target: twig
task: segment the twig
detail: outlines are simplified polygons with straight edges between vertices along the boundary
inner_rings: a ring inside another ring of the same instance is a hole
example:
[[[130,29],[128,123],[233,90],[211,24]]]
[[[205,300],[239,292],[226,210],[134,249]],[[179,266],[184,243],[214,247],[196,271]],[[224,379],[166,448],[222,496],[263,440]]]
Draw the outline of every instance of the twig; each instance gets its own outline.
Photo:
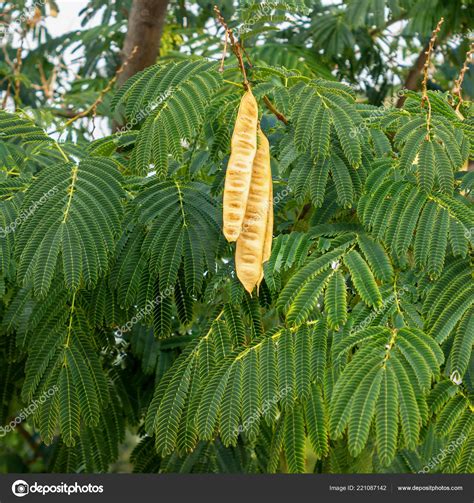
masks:
[[[232,29],[229,28],[218,7],[214,6],[215,13],[218,20],[224,28],[230,42],[232,50],[237,58],[238,60],[239,66],[243,76],[243,83],[246,90],[250,90],[250,86],[247,77],[245,67],[242,56],[241,47],[239,42],[234,37]]]
[[[77,111],[73,109],[63,109],[47,108],[44,110],[46,110],[56,116],[68,119],[75,117],[77,115]]]
[[[20,98],[19,100],[20,91],[20,87],[21,85],[19,77],[21,75],[22,59],[22,44],[17,50],[17,54],[14,73],[15,75],[15,88],[14,95],[15,105],[19,105]]]
[[[224,63],[227,52],[228,34],[226,30],[225,32],[225,36],[223,53],[222,55],[221,64],[219,70],[222,74],[224,70]]]
[[[313,206],[309,203],[308,203],[303,206],[303,207],[301,211],[298,215],[296,219],[292,228],[293,232],[296,228],[299,222],[305,219],[305,218],[311,210]]]
[[[284,123],[286,125],[287,125],[289,121],[288,120],[283,114],[276,109],[267,96],[264,96],[263,99],[266,106],[269,110],[271,112],[277,117],[277,119]]]
[[[250,67],[252,67],[252,64],[247,52],[246,52],[243,42],[240,46],[247,61]]]
[[[93,116],[95,117],[98,105],[101,104],[105,96],[112,88],[116,81],[118,77],[124,70],[131,60],[135,55],[138,50],[138,46],[135,46],[130,55],[127,59],[121,66],[114,76],[108,83],[106,87],[101,91],[98,97],[92,105],[91,105],[84,111],[79,113],[74,117],[65,123],[63,129],[67,127],[74,122],[79,119],[89,115],[92,111]]]
[[[47,79],[41,61],[37,65],[39,72],[41,83],[40,89],[43,91],[44,95],[47,100],[51,100],[53,97],[53,87],[52,83],[55,81],[54,74],[57,69],[53,68],[52,74],[49,79]]]
[[[427,128],[427,134],[426,139],[429,140],[430,131],[431,127],[431,104],[427,93],[428,73],[430,62],[431,56],[436,40],[438,34],[444,21],[442,16],[432,34],[426,53],[426,60],[423,69],[422,94],[421,107],[424,108],[425,101],[428,105]]]
[[[385,25],[379,28],[376,28],[369,30],[369,36],[373,38],[377,36],[387,29],[392,25],[400,21],[404,21],[406,17],[406,13],[405,13],[401,15],[393,18],[387,21]]]
[[[68,163],[70,161],[69,158],[60,145],[58,141],[56,141],[54,142],[55,146],[61,154],[66,162]]]
[[[474,56],[474,42],[472,42],[470,50],[467,52],[465,60],[462,68],[459,75],[458,79],[455,80],[455,86],[453,90],[453,94],[458,96],[458,103],[456,107],[456,112],[458,112],[460,107],[463,102],[462,93],[462,86],[465,75],[467,72],[473,54]]]
[[[243,88],[248,91],[252,89],[248,80],[242,54],[244,54],[251,68],[252,65],[250,59],[240,42],[236,40],[232,31],[228,26],[218,7],[214,6],[216,17],[225,30],[225,34],[224,53],[221,62],[221,70],[222,72],[227,46],[227,40],[229,40],[233,52],[237,58],[238,62],[243,78]],[[288,124],[288,119],[280,112],[276,109],[267,96],[264,96],[263,99],[266,106],[278,119],[286,125]]]

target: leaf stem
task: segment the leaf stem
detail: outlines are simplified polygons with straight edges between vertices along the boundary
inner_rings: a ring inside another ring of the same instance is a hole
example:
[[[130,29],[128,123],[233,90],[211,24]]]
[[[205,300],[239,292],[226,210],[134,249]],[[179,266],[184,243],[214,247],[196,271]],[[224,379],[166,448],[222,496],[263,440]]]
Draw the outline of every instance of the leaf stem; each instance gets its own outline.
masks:
[[[75,185],[77,181],[78,166],[77,165],[72,168],[72,176],[71,183],[68,188],[69,194],[69,196],[66,207],[64,211],[64,214],[62,222],[63,224],[66,223],[67,218],[69,213],[72,201],[73,194],[75,190]]]
[[[67,162],[71,161],[60,145],[57,141],[55,141],[55,145],[56,147],[59,151],[65,160]]]
[[[432,52],[439,32],[444,21],[442,16],[432,34],[427,51],[425,52],[426,56],[426,60],[423,69],[422,94],[421,107],[424,108],[425,101],[427,103],[428,107],[427,123],[426,124],[427,132],[426,139],[429,140],[431,127],[431,117],[432,113],[431,104],[427,93],[428,73]]]
[[[65,346],[65,348],[69,348],[72,331],[73,319],[73,315],[75,308],[75,302],[76,292],[74,291],[72,298],[71,306],[70,311],[69,321],[67,335]]]

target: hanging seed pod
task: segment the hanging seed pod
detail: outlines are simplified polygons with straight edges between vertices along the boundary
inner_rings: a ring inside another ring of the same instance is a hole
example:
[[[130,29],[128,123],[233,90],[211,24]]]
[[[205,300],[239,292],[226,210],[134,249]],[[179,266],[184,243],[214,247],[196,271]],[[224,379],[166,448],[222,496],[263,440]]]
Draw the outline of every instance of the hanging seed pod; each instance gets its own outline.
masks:
[[[257,149],[257,133],[258,111],[257,103],[251,91],[247,91],[242,98],[239,109],[231,143],[231,153],[226,174],[223,203],[223,231],[226,238],[229,242],[236,241],[240,234],[244,218],[251,181],[253,163]]]
[[[271,253],[273,234],[274,215],[273,208],[273,186],[271,169],[270,164],[270,159],[269,159],[267,171],[267,176],[269,180],[270,186],[270,193],[268,201],[268,211],[266,232],[263,251],[262,264],[269,260]],[[257,284],[257,290],[260,285],[264,275],[262,266],[261,274]]]
[[[269,142],[263,133],[259,128],[258,133],[258,149],[253,164],[251,182],[246,209],[241,232],[237,241],[235,260],[237,276],[250,294],[261,278],[263,270],[262,266],[268,225],[269,201],[271,193],[271,176],[268,172],[270,168],[270,155]]]

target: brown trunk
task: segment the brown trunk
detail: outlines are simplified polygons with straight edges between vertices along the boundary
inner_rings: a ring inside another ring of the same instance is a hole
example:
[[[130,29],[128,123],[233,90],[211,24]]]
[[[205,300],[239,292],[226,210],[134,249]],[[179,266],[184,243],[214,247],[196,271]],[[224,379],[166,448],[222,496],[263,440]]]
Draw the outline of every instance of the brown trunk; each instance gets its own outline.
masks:
[[[418,88],[418,82],[424,66],[426,62],[427,55],[426,53],[428,49],[428,45],[424,46],[412,68],[410,70],[405,81],[404,85],[404,89],[409,90],[416,91]],[[397,107],[400,108],[402,107],[406,98],[403,95],[398,98]]]
[[[159,55],[160,43],[167,11],[169,0],[133,0],[128,22],[128,29],[123,48],[123,61],[127,60],[136,46],[138,50],[125,67],[123,72],[118,76],[117,85],[119,87],[127,80],[138,72],[155,63]]]

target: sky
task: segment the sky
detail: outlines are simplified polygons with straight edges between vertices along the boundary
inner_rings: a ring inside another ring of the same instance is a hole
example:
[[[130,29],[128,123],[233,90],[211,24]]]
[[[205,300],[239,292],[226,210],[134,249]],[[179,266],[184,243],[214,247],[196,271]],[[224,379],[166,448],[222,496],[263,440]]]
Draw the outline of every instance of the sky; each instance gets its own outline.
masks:
[[[81,28],[79,14],[80,10],[86,6],[88,0],[55,0],[59,8],[59,12],[56,18],[49,17],[47,20],[47,25],[50,32],[53,36],[58,36],[73,30],[79,29]]]

